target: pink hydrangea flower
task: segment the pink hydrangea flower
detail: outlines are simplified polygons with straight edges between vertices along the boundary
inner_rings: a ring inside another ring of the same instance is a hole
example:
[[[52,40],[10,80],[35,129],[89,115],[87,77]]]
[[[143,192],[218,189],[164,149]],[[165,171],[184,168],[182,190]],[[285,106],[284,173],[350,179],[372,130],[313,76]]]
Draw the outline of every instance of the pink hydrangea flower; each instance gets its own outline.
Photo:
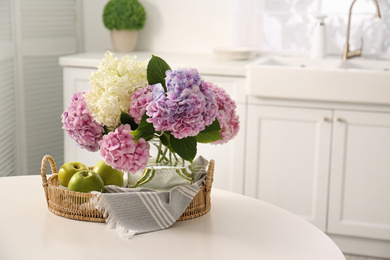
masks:
[[[221,133],[222,139],[213,142],[210,144],[223,144],[231,140],[236,136],[238,132],[240,127],[239,122],[239,117],[236,113],[236,104],[226,92],[225,90],[211,83],[207,83],[213,90],[216,95],[216,99],[218,106],[217,118],[219,122],[221,129]]]
[[[165,93],[161,84],[156,84],[153,91],[153,99],[147,107],[146,113],[150,118],[147,119],[148,122],[152,123],[156,131],[170,131],[175,138],[181,139],[190,136],[196,136],[200,131],[204,130],[206,126],[211,124],[215,119],[218,110],[214,92],[206,85],[204,85],[196,69],[178,69],[180,70],[166,72],[166,79],[167,93]]]
[[[104,132],[103,126],[95,121],[91,115],[84,97],[84,92],[78,92],[73,95],[72,100],[67,109],[63,112],[62,117],[63,128],[68,134],[72,139],[74,139],[79,146],[93,152],[97,151],[99,148],[98,142],[101,140]]]
[[[212,124],[214,121],[216,117],[218,110],[218,103],[216,100],[217,96],[212,87],[213,85],[212,83],[208,82],[202,81],[200,88],[201,92],[204,93],[206,100],[205,109],[204,107],[205,112],[203,116],[206,126]]]
[[[126,124],[125,125],[121,125],[113,132],[111,132],[104,136],[103,139],[99,142],[100,148],[100,153],[104,159],[107,164],[114,168],[118,170],[123,170],[135,174],[139,170],[144,168],[147,164],[148,160],[150,156],[149,154],[150,146],[143,138],[140,138],[138,143],[136,143],[131,133],[130,134],[131,129],[130,125]]]
[[[131,117],[132,116],[137,124],[139,124],[146,110],[147,105],[153,100],[152,94],[154,86],[148,85],[147,87],[138,89],[132,94],[129,111],[128,111]]]

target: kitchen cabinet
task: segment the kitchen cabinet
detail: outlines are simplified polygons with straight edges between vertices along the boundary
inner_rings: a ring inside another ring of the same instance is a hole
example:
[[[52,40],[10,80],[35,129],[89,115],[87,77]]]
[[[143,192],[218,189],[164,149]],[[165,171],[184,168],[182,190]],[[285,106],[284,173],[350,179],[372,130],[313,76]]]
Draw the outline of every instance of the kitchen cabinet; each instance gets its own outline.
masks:
[[[325,232],[326,223],[328,183],[331,130],[332,111],[321,109],[309,109],[255,105],[248,105],[247,131],[246,166],[245,194],[271,203],[301,216]]]
[[[299,215],[330,235],[345,252],[382,257],[390,256],[390,126],[390,110],[376,111],[352,110],[345,106],[335,108],[331,105],[301,106],[287,102],[275,105],[259,102],[249,102],[247,114],[247,130],[244,193],[249,196],[266,201]]]
[[[328,232],[336,234],[390,240],[390,113],[381,113],[346,111],[335,111],[334,118],[332,147],[329,204]]]
[[[236,101],[237,107],[237,112],[240,118],[240,130],[238,134],[234,139],[223,145],[198,144],[198,148],[197,155],[201,155],[207,159],[214,159],[216,163],[214,174],[214,179],[213,186],[219,188],[239,193],[243,193],[245,136],[246,114],[246,100],[244,88],[245,86],[245,76],[223,76],[215,75],[215,72],[209,73],[200,72],[202,77],[207,81],[212,82],[220,87],[224,88],[229,95]],[[90,61],[87,65],[83,66],[82,59],[75,59],[77,62],[77,66],[64,66],[63,72],[64,82],[64,109],[66,109],[71,100],[72,95],[76,92],[90,90],[89,77],[92,72],[96,71],[96,67],[92,66]],[[102,159],[99,152],[90,152],[84,149],[79,148],[73,140],[64,132],[64,161],[80,161],[88,165],[93,165]],[[173,68],[177,67],[174,62],[169,62]]]

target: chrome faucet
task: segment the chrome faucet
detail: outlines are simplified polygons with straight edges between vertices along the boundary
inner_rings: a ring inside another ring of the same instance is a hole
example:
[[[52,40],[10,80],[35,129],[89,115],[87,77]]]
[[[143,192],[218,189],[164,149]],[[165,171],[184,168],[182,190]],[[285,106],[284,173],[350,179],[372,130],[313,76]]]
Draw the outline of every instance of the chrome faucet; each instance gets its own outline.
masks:
[[[359,49],[352,51],[349,48],[349,40],[350,34],[351,20],[352,8],[356,0],[353,0],[352,4],[351,4],[349,12],[348,25],[346,42],[342,56],[342,60],[345,61],[350,58],[361,56],[362,52],[362,47]],[[377,10],[376,16],[377,18],[381,18],[380,9],[377,0],[373,0]],[[361,40],[363,46],[363,37]]]

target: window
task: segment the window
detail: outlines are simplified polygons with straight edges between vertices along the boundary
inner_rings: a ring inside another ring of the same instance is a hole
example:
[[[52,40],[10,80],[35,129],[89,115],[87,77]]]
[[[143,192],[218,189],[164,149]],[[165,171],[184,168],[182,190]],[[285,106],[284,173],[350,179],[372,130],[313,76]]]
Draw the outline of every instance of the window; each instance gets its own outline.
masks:
[[[315,15],[320,14],[328,15],[325,21],[327,36],[327,53],[331,55],[341,55],[345,43],[349,11],[352,1],[306,0],[293,1],[289,0],[235,0],[236,9],[236,25],[234,31],[236,38],[236,45],[243,46],[249,46],[261,52],[294,55],[305,55],[310,53],[311,39],[316,21]],[[376,9],[372,0],[361,0],[354,3],[351,22],[351,35],[350,39],[351,49],[361,48],[361,38],[364,38],[363,51],[366,55],[390,54],[390,11],[390,3],[386,1],[378,1],[383,19],[375,18]]]

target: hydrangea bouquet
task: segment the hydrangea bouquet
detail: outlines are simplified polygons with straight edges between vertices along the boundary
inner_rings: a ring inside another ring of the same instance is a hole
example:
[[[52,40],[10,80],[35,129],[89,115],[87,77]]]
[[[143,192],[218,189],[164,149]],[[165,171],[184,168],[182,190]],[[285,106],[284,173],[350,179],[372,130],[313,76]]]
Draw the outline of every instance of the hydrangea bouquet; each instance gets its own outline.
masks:
[[[188,68],[172,70],[164,60],[154,55],[149,61],[138,61],[135,57],[125,56],[119,59],[109,52],[107,52],[97,71],[91,74],[90,81],[92,88],[88,91],[74,94],[68,107],[62,115],[63,128],[79,146],[93,152],[99,151],[107,164],[118,170],[134,173],[145,168],[150,160],[150,153],[151,143],[156,145],[159,153],[153,158],[154,162],[186,161],[192,163],[197,153],[197,143],[223,144],[234,138],[239,130],[239,118],[235,111],[236,105],[224,89],[203,80],[196,69]]]

